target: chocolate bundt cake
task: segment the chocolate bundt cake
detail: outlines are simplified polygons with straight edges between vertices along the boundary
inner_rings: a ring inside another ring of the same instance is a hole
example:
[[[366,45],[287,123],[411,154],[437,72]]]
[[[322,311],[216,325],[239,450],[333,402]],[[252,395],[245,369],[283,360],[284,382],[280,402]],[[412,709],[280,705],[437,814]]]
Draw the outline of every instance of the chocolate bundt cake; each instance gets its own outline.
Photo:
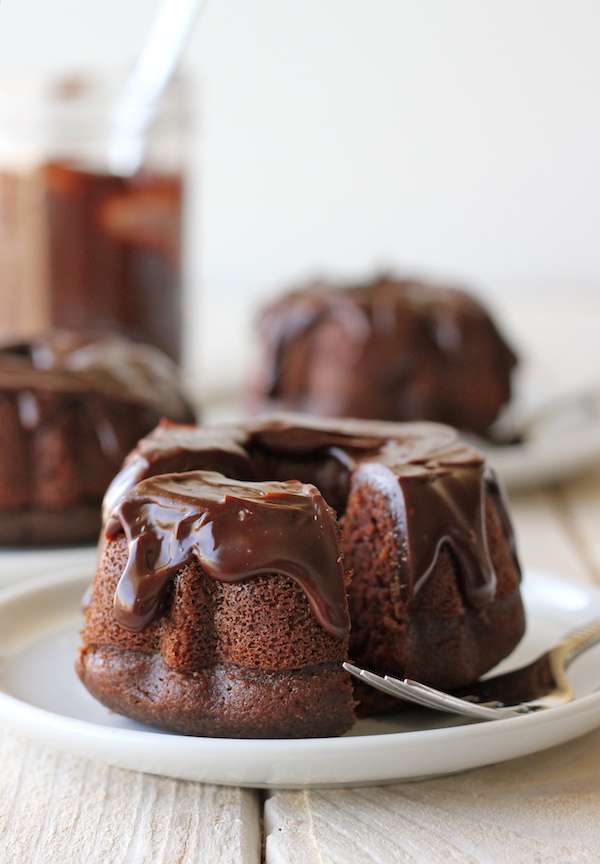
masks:
[[[511,373],[517,360],[483,306],[462,290],[434,287],[420,282],[384,277],[369,284],[341,289],[320,282],[287,294],[265,309],[258,323],[259,358],[255,375],[249,386],[249,406],[252,411],[291,410],[333,417],[354,417],[395,421],[431,420],[485,435],[511,396]]]
[[[135,344],[116,336],[94,339],[67,331],[56,331],[28,342],[4,343],[0,349],[0,543],[23,546],[96,542],[101,525],[100,511],[103,495],[131,448],[165,416],[179,422],[193,422],[195,416],[177,388],[176,367],[163,353],[148,346]]]
[[[137,720],[185,734],[242,737],[291,737],[340,735],[354,724],[356,706],[351,681],[340,665],[348,657],[369,669],[452,689],[472,682],[508,654],[523,635],[524,617],[519,588],[520,574],[509,520],[498,482],[477,451],[461,443],[454,429],[431,423],[398,424],[341,420],[332,422],[283,414],[238,425],[197,428],[163,423],[138,444],[109,488],[104,503],[104,535],[77,663],[78,674],[90,692],[109,708]],[[367,689],[357,692],[363,714],[391,708],[388,698]]]

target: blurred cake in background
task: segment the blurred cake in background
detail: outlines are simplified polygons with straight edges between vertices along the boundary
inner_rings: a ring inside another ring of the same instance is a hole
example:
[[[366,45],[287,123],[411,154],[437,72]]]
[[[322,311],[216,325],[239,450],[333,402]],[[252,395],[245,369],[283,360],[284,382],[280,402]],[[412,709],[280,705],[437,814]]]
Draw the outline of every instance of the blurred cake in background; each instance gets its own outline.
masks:
[[[385,275],[371,283],[339,288],[319,281],[284,295],[263,310],[258,323],[259,361],[249,388],[250,411],[292,410],[333,417],[351,417],[397,421],[428,420],[446,423],[484,437],[511,396],[511,374],[518,360],[483,305],[465,291]]]
[[[48,545],[96,542],[99,529],[102,496],[129,450],[164,417],[180,423],[194,422],[194,414],[178,386],[178,367],[158,349],[113,336],[94,338],[68,331],[55,331],[30,341],[4,343],[0,348],[0,543],[14,546]]]

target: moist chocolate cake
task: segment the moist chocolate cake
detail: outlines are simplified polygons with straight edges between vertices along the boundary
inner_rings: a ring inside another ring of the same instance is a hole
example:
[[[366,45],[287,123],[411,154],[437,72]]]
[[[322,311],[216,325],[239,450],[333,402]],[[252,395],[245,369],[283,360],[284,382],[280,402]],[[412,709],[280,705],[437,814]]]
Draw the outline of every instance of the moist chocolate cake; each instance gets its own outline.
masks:
[[[523,635],[524,617],[519,588],[520,574],[509,520],[498,481],[477,451],[461,442],[452,428],[430,423],[399,424],[342,420],[332,422],[283,414],[238,425],[193,428],[163,423],[138,444],[109,488],[104,503],[104,534],[77,664],[78,673],[89,691],[109,708],[143,722],[186,734],[243,737],[335,736],[352,727],[355,715],[351,682],[340,664],[347,658],[374,671],[415,678],[440,687],[458,687],[472,682],[508,654]],[[376,713],[399,704],[367,688],[356,690],[360,713]]]
[[[28,342],[4,343],[0,348],[0,543],[23,546],[96,542],[101,525],[100,511],[103,495],[131,448],[165,416],[179,422],[194,422],[193,412],[178,389],[176,366],[157,349],[113,336],[96,339],[68,331],[56,331]]]
[[[485,435],[511,396],[511,373],[517,360],[484,307],[464,291],[433,286],[415,281],[384,277],[364,285],[338,289],[323,283],[315,283],[281,297],[265,309],[258,323],[259,358],[256,372],[249,386],[249,407],[253,411],[292,410],[333,417],[353,417],[398,421],[431,420]]]

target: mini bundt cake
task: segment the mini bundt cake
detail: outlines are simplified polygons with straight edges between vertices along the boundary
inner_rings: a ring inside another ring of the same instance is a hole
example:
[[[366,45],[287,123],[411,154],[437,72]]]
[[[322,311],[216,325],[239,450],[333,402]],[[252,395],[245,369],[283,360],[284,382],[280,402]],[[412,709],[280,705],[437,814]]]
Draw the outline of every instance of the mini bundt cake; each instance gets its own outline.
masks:
[[[194,414],[179,391],[175,365],[157,349],[133,343],[116,336],[96,339],[67,331],[56,331],[28,342],[4,343],[0,349],[0,543],[24,546],[96,542],[101,525],[100,513],[103,495],[131,448],[165,416],[177,422],[194,422]]]
[[[472,682],[513,650],[524,632],[519,569],[509,520],[499,484],[479,453],[460,442],[454,429],[431,423],[396,424],[367,421],[328,421],[283,414],[235,425],[198,428],[163,423],[133,450],[106,494],[104,533],[77,664],[78,675],[91,693],[109,708],[137,720],[184,734],[243,737],[294,737],[340,735],[354,724],[356,695],[361,713],[376,713],[399,704],[373,690],[354,690],[341,664],[347,657],[369,669],[453,689]]]
[[[341,289],[320,282],[284,295],[265,309],[258,322],[259,356],[249,390],[249,407],[252,412],[279,410],[301,411],[328,417],[354,417],[392,421],[428,420],[444,423],[484,436],[511,395],[511,374],[517,359],[480,303],[462,290],[435,287],[419,282],[385,277],[364,285]]]

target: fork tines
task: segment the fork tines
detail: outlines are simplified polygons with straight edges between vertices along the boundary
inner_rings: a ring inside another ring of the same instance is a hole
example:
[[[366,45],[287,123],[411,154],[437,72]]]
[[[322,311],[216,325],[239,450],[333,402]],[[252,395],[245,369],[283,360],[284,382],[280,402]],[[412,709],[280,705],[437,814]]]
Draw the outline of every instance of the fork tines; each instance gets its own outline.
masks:
[[[481,705],[455,697],[447,693],[409,679],[400,680],[387,675],[383,677],[346,662],[342,666],[353,676],[390,695],[412,702],[421,706],[463,715],[482,720],[496,720],[519,716],[525,713],[529,713],[527,706],[516,708],[498,708]]]

